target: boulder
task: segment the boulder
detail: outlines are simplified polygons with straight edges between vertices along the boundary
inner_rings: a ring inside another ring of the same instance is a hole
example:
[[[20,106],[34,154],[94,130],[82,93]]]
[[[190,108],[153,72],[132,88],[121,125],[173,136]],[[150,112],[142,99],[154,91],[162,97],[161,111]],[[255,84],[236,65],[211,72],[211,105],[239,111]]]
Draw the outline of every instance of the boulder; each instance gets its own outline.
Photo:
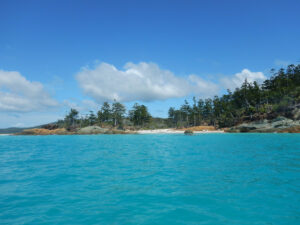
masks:
[[[185,130],[184,133],[186,135],[193,135],[193,131],[191,130]]]
[[[108,128],[103,128],[99,126],[89,126],[87,127],[81,128],[76,132],[79,134],[102,134],[108,131]]]
[[[292,120],[285,117],[280,116],[272,120],[266,120],[256,121],[248,123],[244,123],[234,127],[228,130],[228,132],[279,132],[285,129],[291,128],[293,127],[300,126],[300,120]]]

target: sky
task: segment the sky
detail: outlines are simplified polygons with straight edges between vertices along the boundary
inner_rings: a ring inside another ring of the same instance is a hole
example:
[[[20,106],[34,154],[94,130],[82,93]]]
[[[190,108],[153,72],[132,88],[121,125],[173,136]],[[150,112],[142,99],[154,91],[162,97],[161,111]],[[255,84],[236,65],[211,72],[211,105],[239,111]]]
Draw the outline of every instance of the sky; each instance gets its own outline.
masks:
[[[191,97],[205,98],[223,94],[227,88],[232,90],[245,80],[262,82],[270,76],[270,69],[285,67],[289,64],[300,64],[300,0],[253,0],[249,1],[215,0],[208,1],[176,0],[103,1],[79,0],[68,1],[60,0],[26,1],[0,0],[0,128],[9,127],[27,127],[52,122],[62,118],[71,107],[76,108],[84,115],[90,110],[98,111],[104,101],[120,101],[129,108],[136,102],[146,105],[153,116],[166,117],[170,106],[179,107],[185,99],[191,101]]]

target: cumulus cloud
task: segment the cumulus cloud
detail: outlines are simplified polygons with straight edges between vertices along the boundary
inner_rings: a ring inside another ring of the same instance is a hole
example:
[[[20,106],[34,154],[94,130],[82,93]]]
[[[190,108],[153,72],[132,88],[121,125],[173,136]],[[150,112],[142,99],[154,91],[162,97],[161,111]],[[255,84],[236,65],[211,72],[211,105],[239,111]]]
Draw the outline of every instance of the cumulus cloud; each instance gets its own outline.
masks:
[[[58,104],[44,89],[43,85],[38,82],[33,82],[29,81],[18,72],[16,71],[6,71],[0,70],[0,111],[21,112],[39,111],[44,110],[50,107],[57,106]]]
[[[233,90],[234,89],[241,86],[243,82],[244,82],[246,78],[248,82],[252,82],[257,81],[255,82],[262,83],[267,77],[261,72],[251,72],[251,71],[247,69],[243,69],[240,73],[236,73],[236,74],[230,77],[226,77],[221,79],[221,83],[225,88]]]
[[[207,81],[196,75],[192,74],[193,75],[189,75],[188,80],[189,81],[191,85],[190,89],[193,93],[201,95],[203,97],[207,97],[212,96],[218,93],[220,88],[219,87],[217,84],[209,81]]]
[[[217,94],[218,89],[217,85],[206,81],[195,75],[191,75],[185,78],[174,75],[171,71],[163,70],[157,65],[153,63],[148,63],[142,62],[137,64],[131,63],[127,63],[121,71],[111,64],[103,63],[98,64],[94,69],[84,68],[76,75],[76,79],[86,95],[93,98],[97,102],[117,100],[123,102],[138,101],[144,101],[163,100],[173,98],[183,97],[190,94],[201,95]]]
[[[77,110],[81,112],[86,112],[91,111],[89,110],[96,111],[98,108],[99,110],[99,104],[98,104],[92,100],[86,99],[80,100],[76,99],[73,99],[69,100],[64,100],[62,104],[68,108],[72,108]]]

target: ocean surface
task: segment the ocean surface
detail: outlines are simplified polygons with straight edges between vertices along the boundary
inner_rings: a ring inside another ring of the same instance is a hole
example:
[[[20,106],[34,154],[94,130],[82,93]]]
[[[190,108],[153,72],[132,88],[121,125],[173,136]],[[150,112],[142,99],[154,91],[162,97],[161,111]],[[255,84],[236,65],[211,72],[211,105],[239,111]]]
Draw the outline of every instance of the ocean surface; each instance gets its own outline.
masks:
[[[158,135],[106,135],[66,136],[0,136],[0,224],[50,224],[162,224],[167,225],[180,224],[243,225],[300,224],[300,134],[202,134],[191,136],[185,136],[181,134],[160,134]]]

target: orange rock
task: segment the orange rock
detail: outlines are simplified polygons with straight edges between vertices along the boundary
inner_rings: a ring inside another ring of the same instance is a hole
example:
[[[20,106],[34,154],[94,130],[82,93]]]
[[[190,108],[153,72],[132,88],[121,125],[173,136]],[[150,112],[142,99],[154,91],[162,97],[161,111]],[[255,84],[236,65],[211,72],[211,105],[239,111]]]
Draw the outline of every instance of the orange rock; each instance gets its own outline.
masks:
[[[179,129],[181,130],[185,130],[187,129],[193,131],[214,131],[217,129],[213,126],[192,126],[194,127],[190,127],[183,129]]]
[[[36,128],[32,129],[29,129],[25,130],[19,134],[30,135],[47,135],[62,134],[66,132],[67,131],[63,128],[62,128],[51,130],[46,129],[42,128]]]

